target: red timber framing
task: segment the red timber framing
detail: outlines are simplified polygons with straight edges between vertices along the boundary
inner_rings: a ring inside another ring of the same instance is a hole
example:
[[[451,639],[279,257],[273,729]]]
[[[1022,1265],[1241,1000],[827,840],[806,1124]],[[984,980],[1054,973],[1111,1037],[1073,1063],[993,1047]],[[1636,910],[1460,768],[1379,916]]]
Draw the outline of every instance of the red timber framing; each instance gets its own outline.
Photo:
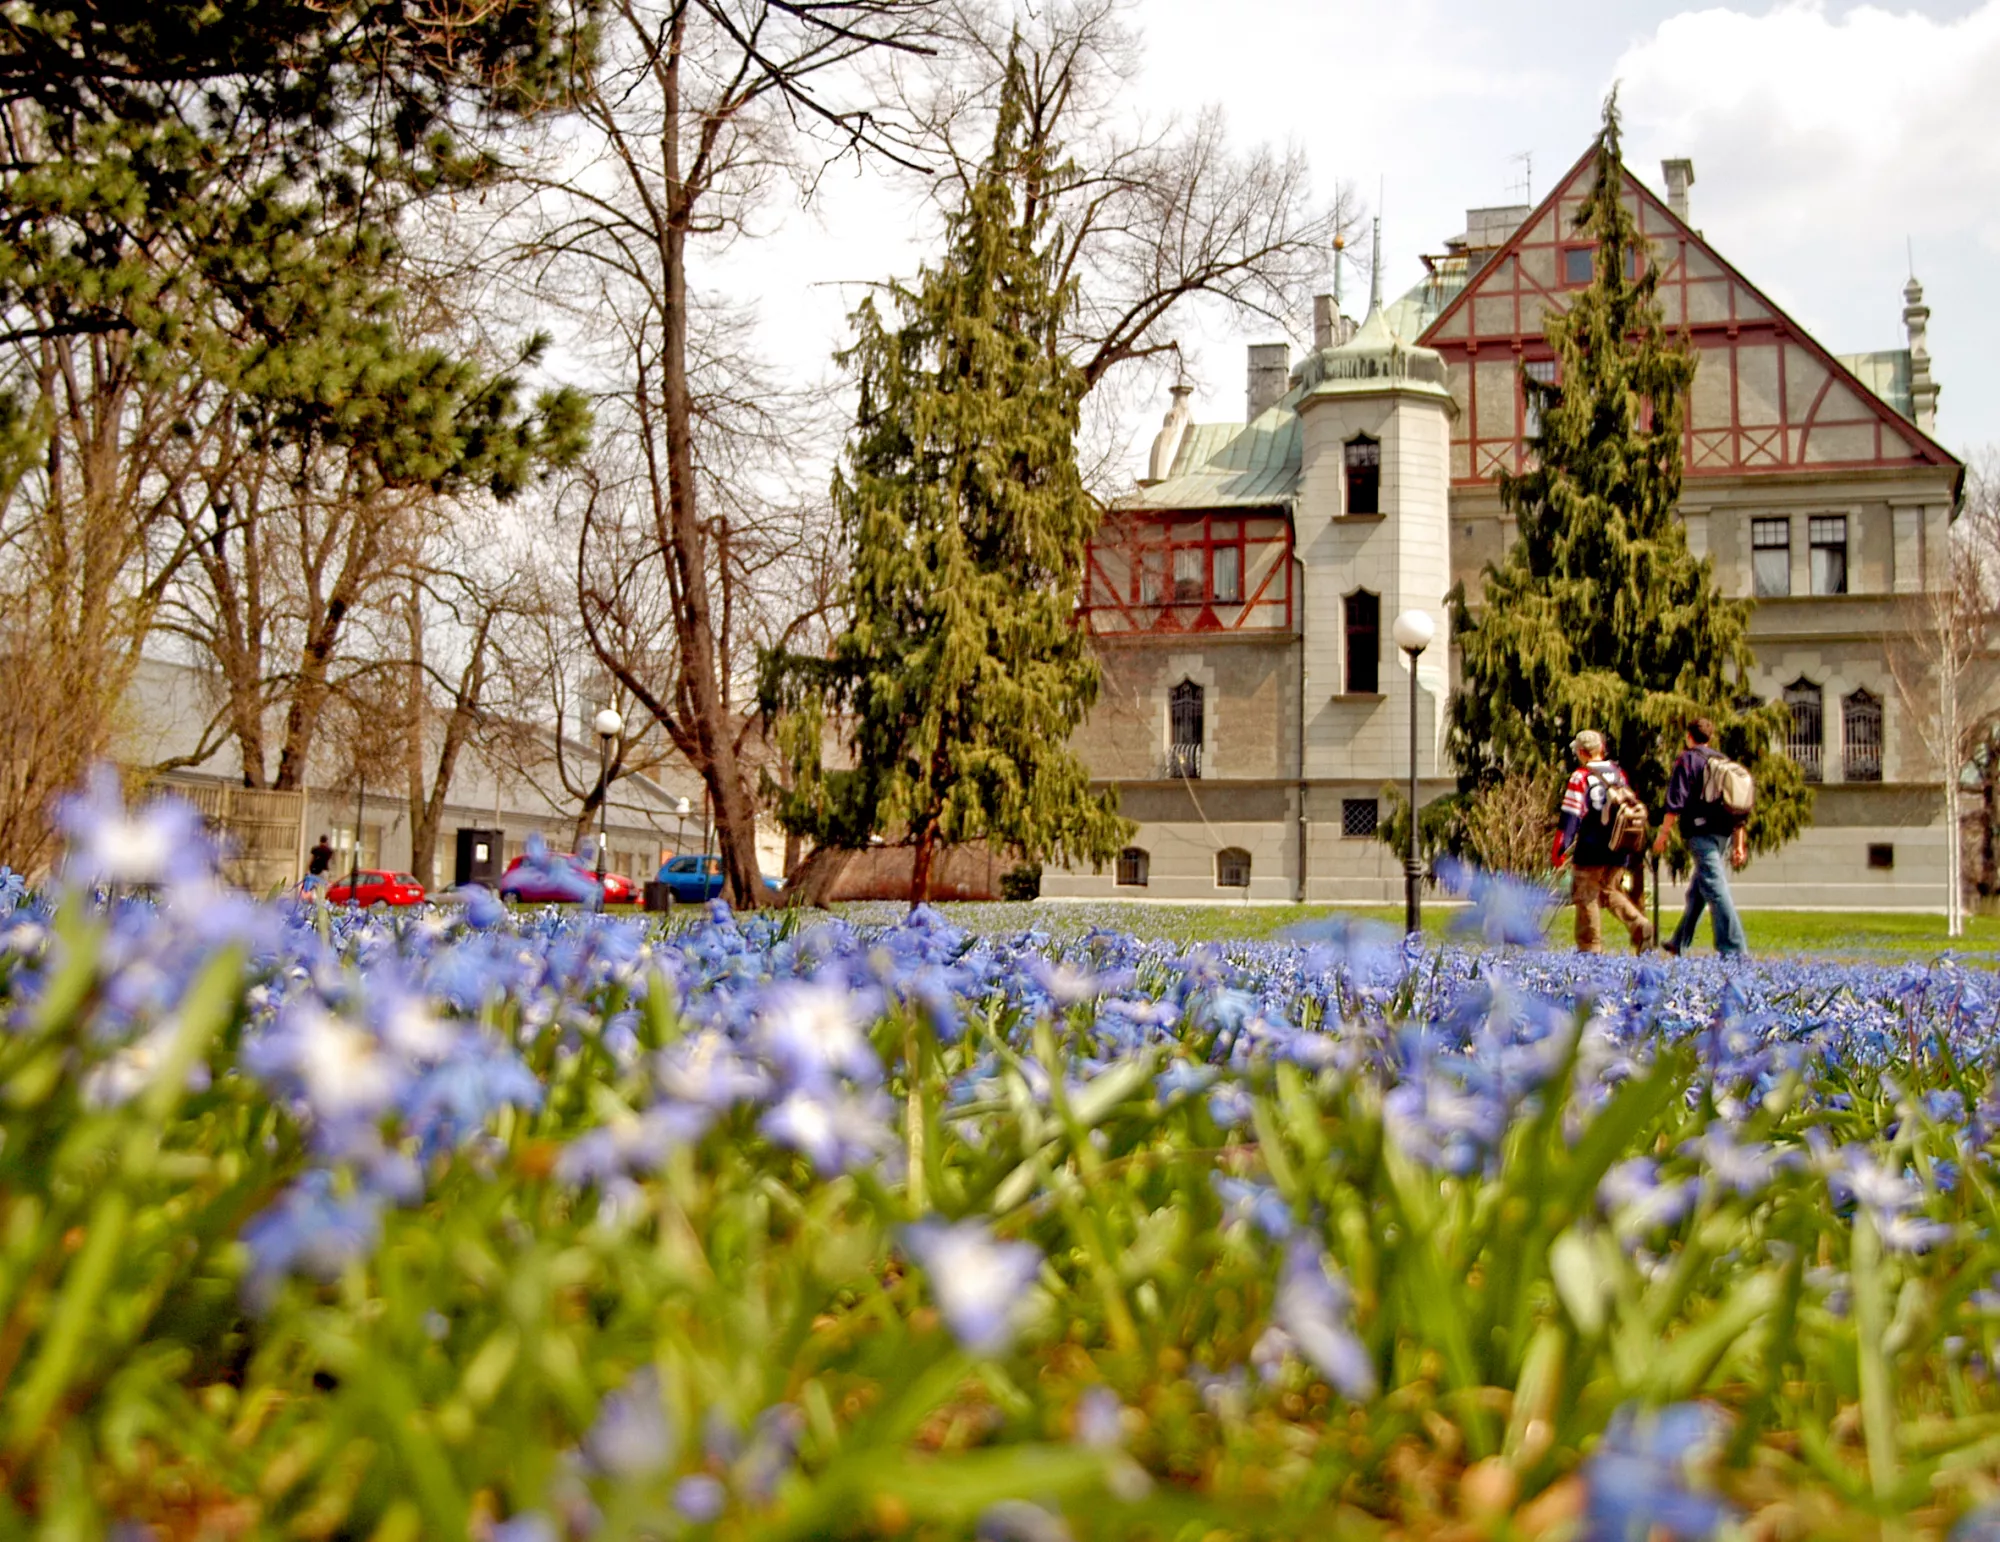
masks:
[[[1698,352],[1685,441],[1685,465],[1691,477],[1957,464],[1948,452],[1882,401],[1627,172],[1623,192],[1660,271],[1658,294],[1667,326],[1685,329]],[[1565,252],[1589,245],[1575,231],[1576,215],[1593,182],[1595,150],[1588,152],[1430,325],[1420,341],[1444,355],[1460,411],[1452,430],[1453,485],[1484,483],[1501,470],[1524,470],[1525,405],[1519,379],[1521,365],[1554,358],[1543,332],[1545,317],[1564,308],[1579,285],[1565,271]]]
[[[1095,635],[1287,631],[1292,630],[1292,535],[1289,519],[1282,514],[1113,512],[1105,517],[1090,545],[1082,616],[1086,627]]]

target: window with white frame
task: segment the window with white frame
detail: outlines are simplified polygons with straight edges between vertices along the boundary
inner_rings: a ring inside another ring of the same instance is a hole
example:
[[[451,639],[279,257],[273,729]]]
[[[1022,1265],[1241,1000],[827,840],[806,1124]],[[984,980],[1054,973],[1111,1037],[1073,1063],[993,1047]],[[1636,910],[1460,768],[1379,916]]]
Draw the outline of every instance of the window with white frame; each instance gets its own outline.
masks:
[[[1790,519],[1781,517],[1753,519],[1752,525],[1753,593],[1757,598],[1790,596],[1791,590],[1791,568]]]
[[[1810,517],[1809,524],[1811,593],[1815,595],[1845,595],[1848,591],[1848,522],[1845,515]]]

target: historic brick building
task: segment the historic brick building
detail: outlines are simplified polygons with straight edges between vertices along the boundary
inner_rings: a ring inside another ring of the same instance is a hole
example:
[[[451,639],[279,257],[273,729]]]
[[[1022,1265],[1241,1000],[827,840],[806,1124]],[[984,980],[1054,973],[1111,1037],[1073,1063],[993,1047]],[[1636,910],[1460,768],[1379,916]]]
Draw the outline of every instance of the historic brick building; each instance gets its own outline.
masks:
[[[1555,369],[1543,318],[1591,279],[1592,248],[1574,236],[1574,215],[1594,173],[1587,153],[1539,206],[1476,210],[1411,292],[1386,305],[1378,292],[1358,329],[1329,296],[1316,304],[1314,349],[1293,365],[1286,343],[1250,347],[1247,423],[1192,424],[1179,387],[1142,479],[1107,519],[1092,550],[1084,616],[1103,658],[1105,691],[1078,745],[1141,828],[1116,870],[1046,873],[1048,895],[1390,901],[1400,893],[1400,863],[1374,837],[1383,783],[1407,776],[1411,674],[1388,635],[1390,620],[1412,606],[1431,613],[1440,640],[1420,657],[1415,680],[1424,799],[1450,789],[1452,771],[1438,757],[1444,708],[1455,674],[1443,597],[1461,577],[1476,602],[1481,570],[1514,539],[1493,478],[1521,465],[1530,424],[1520,372]],[[1905,289],[1906,348],[1846,358],[1832,356],[1714,250],[1688,220],[1689,162],[1664,163],[1664,200],[1627,175],[1625,196],[1652,248],[1665,315],[1700,351],[1690,403],[1682,512],[1692,548],[1711,557],[1724,592],[1754,596],[1755,690],[1793,705],[1789,750],[1819,785],[1814,828],[1775,856],[1754,859],[1737,888],[1748,904],[1941,908],[1945,849],[1936,769],[1904,717],[1888,668],[1886,635],[1909,622],[1912,598],[1939,584],[1962,467],[1932,436],[1938,388],[1930,377],[1920,285]]]

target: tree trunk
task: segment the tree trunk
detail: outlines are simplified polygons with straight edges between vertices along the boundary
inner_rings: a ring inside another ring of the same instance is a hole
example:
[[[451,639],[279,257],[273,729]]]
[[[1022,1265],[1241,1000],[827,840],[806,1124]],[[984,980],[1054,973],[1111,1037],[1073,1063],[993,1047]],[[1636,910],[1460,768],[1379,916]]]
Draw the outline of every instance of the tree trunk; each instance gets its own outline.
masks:
[[[661,362],[667,460],[671,554],[678,590],[675,614],[684,699],[689,706],[698,767],[711,793],[728,898],[738,909],[756,909],[765,898],[756,850],[754,806],[742,779],[717,670],[716,645],[707,579],[704,536],[696,507],[692,398],[687,375],[688,297],[686,279],[686,239],[690,209],[681,180],[679,146],[680,62],[686,11],[676,11],[673,49],[666,70],[662,141],[664,172],[673,212],[664,240],[664,336]]]
[[[932,869],[936,846],[936,821],[927,819],[919,826],[914,851],[910,896],[911,909],[928,902],[930,895]]]

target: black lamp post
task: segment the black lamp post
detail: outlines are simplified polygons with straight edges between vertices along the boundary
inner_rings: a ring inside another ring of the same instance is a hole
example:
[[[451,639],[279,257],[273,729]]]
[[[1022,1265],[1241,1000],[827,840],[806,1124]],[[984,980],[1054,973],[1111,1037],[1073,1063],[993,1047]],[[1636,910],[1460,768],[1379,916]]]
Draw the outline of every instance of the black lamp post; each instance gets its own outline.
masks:
[[[1406,934],[1418,934],[1421,930],[1421,909],[1420,890],[1422,867],[1419,854],[1418,779],[1418,698],[1417,659],[1435,637],[1435,624],[1427,611],[1413,608],[1401,612],[1391,626],[1394,642],[1408,655],[1410,691],[1409,742],[1408,840],[1405,861],[1406,895]]]
[[[594,728],[600,740],[600,826],[596,857],[596,878],[600,905],[602,900],[606,875],[606,848],[608,840],[609,758],[611,743],[623,730],[622,716],[614,709],[608,706],[595,715]]]
[[[358,908],[360,888],[360,862],[365,799],[365,769],[357,764],[357,794],[355,827],[351,853],[349,904]]]

